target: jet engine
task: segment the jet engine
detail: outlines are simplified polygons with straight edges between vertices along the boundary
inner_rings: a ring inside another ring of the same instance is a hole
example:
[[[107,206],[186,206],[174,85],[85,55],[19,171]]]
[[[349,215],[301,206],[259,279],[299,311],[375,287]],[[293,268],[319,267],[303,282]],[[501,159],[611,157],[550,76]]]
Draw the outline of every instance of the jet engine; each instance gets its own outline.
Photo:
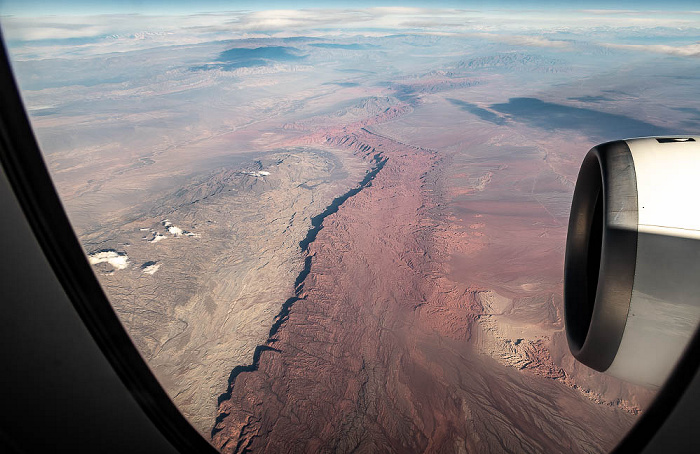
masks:
[[[566,246],[564,290],[566,332],[570,349],[575,358],[589,367],[632,382],[652,387],[660,386],[671,372],[697,327],[700,319],[700,137],[654,137],[611,142],[593,147],[585,157],[578,176],[572,203]]]

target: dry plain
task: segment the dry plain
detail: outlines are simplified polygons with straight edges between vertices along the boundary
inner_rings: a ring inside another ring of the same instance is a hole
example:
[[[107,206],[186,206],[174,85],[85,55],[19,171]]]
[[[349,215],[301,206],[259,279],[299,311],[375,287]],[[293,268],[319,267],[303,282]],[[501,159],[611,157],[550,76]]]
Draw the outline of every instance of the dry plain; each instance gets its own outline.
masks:
[[[661,134],[700,124],[688,93],[696,76],[693,64],[677,57],[649,57],[575,41],[565,45],[479,36],[379,33],[329,37],[244,37],[94,54],[72,46],[62,60],[39,57],[35,47],[19,48],[16,66],[33,123],[58,190],[100,282],[139,349],[184,415],[223,452],[502,452],[600,452],[610,449],[644,410],[654,392],[613,380],[577,364],[567,351],[562,320],[562,267],[568,210],[579,162],[595,143],[636,135]],[[39,83],[47,68],[55,69],[53,79]]]

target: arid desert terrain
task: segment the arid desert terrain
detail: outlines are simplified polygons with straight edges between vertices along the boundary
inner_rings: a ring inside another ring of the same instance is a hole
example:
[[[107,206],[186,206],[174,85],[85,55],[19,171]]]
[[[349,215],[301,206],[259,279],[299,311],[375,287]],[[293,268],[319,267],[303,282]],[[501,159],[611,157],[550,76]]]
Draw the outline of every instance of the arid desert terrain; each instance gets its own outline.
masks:
[[[580,162],[588,149],[600,142],[635,136],[681,133],[700,127],[700,112],[690,100],[699,93],[696,57],[628,44],[641,31],[603,29],[593,40],[590,27],[530,31],[499,22],[498,31],[438,32],[422,21],[434,11],[371,12],[386,28],[362,28],[351,13],[344,28],[327,30],[334,12],[308,13],[290,33],[269,31],[258,13],[236,13],[237,20],[196,28],[196,17],[166,33],[116,35],[82,43],[57,41],[52,49],[25,36],[10,42],[18,81],[52,176],[96,275],[136,345],[183,414],[222,452],[602,452],[612,448],[649,404],[655,391],[621,382],[576,363],[565,345],[562,292],[564,249],[570,202]],[[458,21],[463,17],[449,11],[437,16]],[[147,21],[133,26],[164,28]]]

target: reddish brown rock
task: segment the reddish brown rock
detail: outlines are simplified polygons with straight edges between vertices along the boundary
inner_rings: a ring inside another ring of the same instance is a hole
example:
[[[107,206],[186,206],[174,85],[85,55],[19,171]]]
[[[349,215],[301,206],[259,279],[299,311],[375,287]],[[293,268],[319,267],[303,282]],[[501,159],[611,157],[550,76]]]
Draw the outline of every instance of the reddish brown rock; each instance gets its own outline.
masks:
[[[310,249],[311,269],[287,318],[261,353],[253,368],[236,375],[229,398],[222,402],[212,442],[224,452],[561,452],[586,452],[608,450],[635,418],[617,407],[599,405],[555,378],[561,377],[544,344],[529,344],[530,372],[504,366],[488,356],[480,355],[472,346],[473,329],[483,311],[478,289],[448,280],[449,237],[456,244],[469,244],[463,233],[450,226],[443,208],[444,191],[437,176],[443,163],[437,154],[361,130],[327,138],[327,142],[363,151],[374,150],[388,160],[371,184],[343,203],[338,212],[327,217]]]

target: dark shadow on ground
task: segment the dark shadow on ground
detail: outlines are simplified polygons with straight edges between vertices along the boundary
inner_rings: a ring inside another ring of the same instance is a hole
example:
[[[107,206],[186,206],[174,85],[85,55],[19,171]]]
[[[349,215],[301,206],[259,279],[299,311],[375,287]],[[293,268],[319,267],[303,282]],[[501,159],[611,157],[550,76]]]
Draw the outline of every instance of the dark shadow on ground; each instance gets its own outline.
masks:
[[[506,120],[502,117],[488,110],[482,108],[478,106],[461,100],[451,98],[447,98],[448,101],[454,105],[460,107],[461,109],[477,116],[483,120],[499,125],[505,124]]]
[[[570,106],[547,102],[534,98],[511,98],[507,103],[493,104],[491,108],[505,115],[512,120],[525,123],[538,128],[551,131],[559,129],[566,129],[575,130],[595,138],[607,140],[629,137],[674,134],[669,129],[627,116],[608,113],[590,109]]]

